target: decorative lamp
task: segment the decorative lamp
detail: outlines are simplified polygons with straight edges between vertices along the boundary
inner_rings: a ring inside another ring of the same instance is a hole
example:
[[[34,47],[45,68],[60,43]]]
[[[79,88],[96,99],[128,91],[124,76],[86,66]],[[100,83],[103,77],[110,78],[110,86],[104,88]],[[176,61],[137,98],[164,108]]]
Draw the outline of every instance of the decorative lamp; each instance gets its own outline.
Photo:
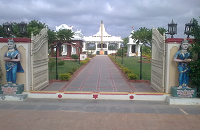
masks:
[[[3,27],[4,33],[8,36],[12,34],[12,24],[7,22],[3,24]]]
[[[185,25],[185,29],[184,34],[189,35],[187,37],[188,39],[190,34],[191,36],[192,32],[193,22],[191,19],[190,23],[186,23]]]
[[[177,23],[174,23],[172,18],[172,22],[169,24],[168,25],[168,33],[166,33],[171,35],[171,38],[173,38],[173,35],[177,34]]]
[[[19,33],[22,34],[26,34],[27,32],[27,24],[24,22],[22,22],[18,24],[19,29]]]

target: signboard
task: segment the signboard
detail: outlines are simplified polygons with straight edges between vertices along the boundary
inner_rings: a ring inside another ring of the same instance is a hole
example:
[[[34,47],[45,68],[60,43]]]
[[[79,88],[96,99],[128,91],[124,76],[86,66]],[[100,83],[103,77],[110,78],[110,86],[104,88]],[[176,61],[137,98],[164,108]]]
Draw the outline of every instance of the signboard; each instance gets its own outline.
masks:
[[[86,59],[87,58],[87,54],[80,54],[80,59],[81,61]]]

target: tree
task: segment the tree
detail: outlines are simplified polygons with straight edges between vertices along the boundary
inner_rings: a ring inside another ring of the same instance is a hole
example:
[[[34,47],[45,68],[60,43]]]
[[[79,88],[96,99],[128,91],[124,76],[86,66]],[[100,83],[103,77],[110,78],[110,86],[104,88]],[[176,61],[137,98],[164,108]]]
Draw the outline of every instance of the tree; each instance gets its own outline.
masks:
[[[71,30],[67,29],[60,29],[57,33],[57,39],[60,41],[71,42],[71,37],[72,39],[74,34]]]
[[[148,29],[145,27],[140,27],[142,28],[138,28],[140,29],[136,31],[137,32],[132,33],[132,38],[138,40],[142,43],[143,43],[143,45],[151,48],[152,38],[152,29]],[[162,27],[158,27],[158,31],[161,32],[159,33],[163,35],[164,32],[167,32],[167,30]]]
[[[198,21],[195,19],[193,19],[193,22],[192,35],[195,38],[194,43],[190,44],[192,45],[191,52],[190,50],[192,57],[193,55],[193,60],[194,61],[190,62],[190,70],[189,74],[192,85],[195,85],[193,86],[197,87],[197,93],[200,94],[200,26],[198,25]],[[199,94],[198,96],[200,96]]]
[[[123,43],[125,48],[127,49],[127,43],[129,43],[129,37],[125,37],[124,39],[123,37]]]
[[[39,33],[42,29],[46,27],[45,23],[42,23],[37,20],[32,20],[32,22],[31,20],[27,26],[27,30],[28,32],[27,37],[31,37],[31,33],[33,33],[33,35],[35,35],[39,34]]]
[[[164,32],[168,32],[167,31],[166,29],[162,27],[158,27],[157,29],[160,33],[162,36]]]
[[[47,34],[48,32],[48,43],[49,47],[48,45],[49,48],[53,47],[53,44],[52,43],[57,40],[56,32],[54,30],[48,29]]]
[[[147,27],[140,27],[142,28],[138,28],[140,29],[138,30],[133,33],[132,34],[132,38],[138,40],[144,44],[142,45],[149,46],[151,47],[152,34],[152,30],[150,29],[145,28]]]
[[[0,37],[4,37],[3,27],[4,26],[0,25]]]

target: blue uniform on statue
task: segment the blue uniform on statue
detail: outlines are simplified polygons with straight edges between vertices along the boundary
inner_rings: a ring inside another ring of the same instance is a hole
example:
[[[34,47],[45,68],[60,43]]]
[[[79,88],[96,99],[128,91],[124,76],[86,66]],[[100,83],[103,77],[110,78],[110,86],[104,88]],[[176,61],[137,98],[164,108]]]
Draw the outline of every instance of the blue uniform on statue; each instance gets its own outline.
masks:
[[[6,77],[8,85],[14,84],[13,85],[15,86],[16,84],[17,74],[15,73],[20,72],[24,72],[24,71],[20,63],[20,59],[21,57],[20,53],[16,48],[13,40],[8,40],[8,50],[9,51],[5,52],[4,57],[5,62],[6,60],[5,66],[7,73],[6,72]]]
[[[179,78],[179,88],[184,88],[188,87],[189,77],[188,75],[189,71],[189,62],[191,62],[190,56],[190,52],[188,50],[188,41],[186,40],[184,40],[181,45],[178,52],[177,51],[174,57],[174,61],[178,62]]]

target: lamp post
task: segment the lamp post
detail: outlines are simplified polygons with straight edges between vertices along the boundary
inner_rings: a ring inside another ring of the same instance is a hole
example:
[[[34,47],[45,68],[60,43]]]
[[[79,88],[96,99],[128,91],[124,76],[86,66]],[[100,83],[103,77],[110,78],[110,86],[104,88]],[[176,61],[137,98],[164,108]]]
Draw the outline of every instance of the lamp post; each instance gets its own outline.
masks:
[[[80,63],[80,46],[79,48],[79,65]]]
[[[172,22],[169,24],[168,25],[168,33],[165,34],[170,34],[172,39],[173,37],[174,39],[173,35],[177,34],[177,23],[174,23],[173,20],[172,18]]]
[[[27,34],[27,24],[24,22],[22,22],[18,24],[19,29],[19,33],[23,35]]]
[[[116,42],[115,44],[115,61],[116,59]]]
[[[56,41],[56,80],[58,80],[58,76],[57,67],[57,51],[58,43]]]
[[[192,32],[193,22],[191,19],[190,23],[186,23],[185,25],[185,29],[184,34],[189,35],[187,37],[188,39],[190,34],[191,36]]]
[[[140,49],[141,54],[140,59],[140,80],[142,80],[142,46],[141,44],[141,49],[140,47],[141,51]]]
[[[122,53],[122,63],[121,63],[123,66],[123,51],[124,45],[125,44],[121,43]]]
[[[5,35],[7,35],[8,38],[12,33],[12,24],[7,22],[3,24],[3,28]]]

